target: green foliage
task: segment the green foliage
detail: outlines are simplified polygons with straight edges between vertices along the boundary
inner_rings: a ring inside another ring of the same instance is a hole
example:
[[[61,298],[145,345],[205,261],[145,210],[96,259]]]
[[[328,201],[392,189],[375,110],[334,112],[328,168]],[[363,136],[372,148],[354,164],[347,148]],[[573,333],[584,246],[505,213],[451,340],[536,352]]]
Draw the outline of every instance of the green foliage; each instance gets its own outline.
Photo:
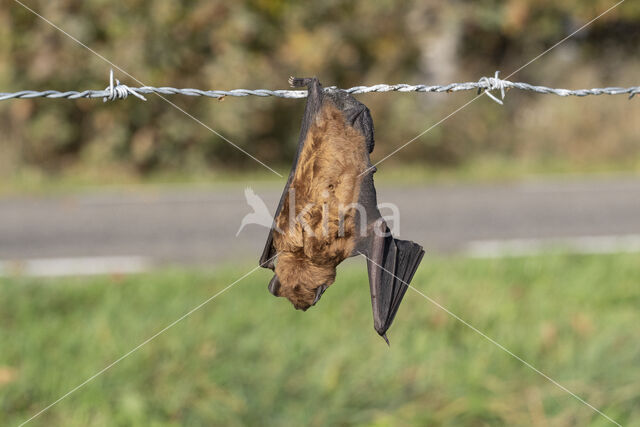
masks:
[[[477,79],[501,69],[504,77],[612,5],[608,2],[575,0],[560,2],[525,0],[504,2],[495,0],[447,2],[331,1],[306,3],[261,0],[228,2],[204,0],[185,2],[77,0],[62,2],[32,1],[30,7],[148,85],[220,89],[243,88],[285,88],[288,75],[318,75],[326,85],[350,86],[383,82],[436,83]],[[95,100],[63,101],[37,99],[8,101],[0,103],[0,177],[31,168],[57,174],[81,166],[94,169],[111,168],[142,174],[160,171],[193,171],[230,168],[253,169],[262,167],[157,97],[151,97],[146,104],[135,99],[108,104]],[[413,161],[432,166],[458,166],[487,154],[512,159],[564,159],[579,165],[605,160],[621,163],[622,168],[636,167],[640,149],[637,143],[639,104],[619,98],[566,100],[538,95],[510,94],[506,107],[500,107],[483,98],[403,150],[393,161]],[[110,65],[16,3],[0,10],[0,90],[13,91],[24,89],[80,89],[105,87]],[[632,56],[640,40],[640,8],[636,2],[626,2],[513,78],[535,83],[575,87],[637,84],[638,59]],[[289,164],[295,143],[303,101],[255,98],[214,100],[174,97],[172,101],[266,163],[278,167]],[[452,95],[389,94],[360,96],[372,109],[379,143],[375,155],[381,157],[420,133],[471,98],[469,93]],[[129,77],[117,73],[124,83],[136,85]]]
[[[35,426],[305,425],[432,425],[455,426],[501,425],[610,426],[605,419],[414,292],[409,290],[390,334],[391,349],[373,331],[366,275],[361,259],[342,267],[337,282],[325,295],[319,305],[305,313],[293,310],[287,301],[272,297],[265,288],[269,278],[264,270],[253,274],[65,399],[29,424]],[[516,259],[482,260],[426,258],[413,283],[415,287],[624,425],[636,425],[640,416],[640,332],[638,325],[640,261],[638,255],[592,256],[565,255]],[[139,276],[49,280],[0,278],[0,425],[17,425],[226,286],[252,267],[210,272],[168,271]]]

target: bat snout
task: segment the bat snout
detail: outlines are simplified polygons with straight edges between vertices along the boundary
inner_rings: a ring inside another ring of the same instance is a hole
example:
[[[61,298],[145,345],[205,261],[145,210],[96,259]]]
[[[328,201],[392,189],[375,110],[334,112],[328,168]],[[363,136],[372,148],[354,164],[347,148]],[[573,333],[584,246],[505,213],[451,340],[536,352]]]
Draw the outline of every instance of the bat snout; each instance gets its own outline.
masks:
[[[317,303],[328,287],[328,285],[321,285],[315,288],[308,288],[299,284],[289,288],[284,287],[284,290],[280,292],[278,296],[283,296],[287,298],[297,310],[306,311]]]

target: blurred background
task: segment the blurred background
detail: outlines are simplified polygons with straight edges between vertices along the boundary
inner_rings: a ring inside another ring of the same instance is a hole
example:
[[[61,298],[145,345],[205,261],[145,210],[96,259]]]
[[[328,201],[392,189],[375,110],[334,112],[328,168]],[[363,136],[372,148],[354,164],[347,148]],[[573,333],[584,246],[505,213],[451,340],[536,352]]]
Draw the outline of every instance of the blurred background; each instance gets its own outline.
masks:
[[[37,11],[147,85],[220,89],[245,88],[287,88],[287,77],[317,75],[325,85],[344,87],[382,83],[439,84],[476,80],[500,70],[505,77],[614,4],[607,1],[542,2],[538,1],[408,2],[327,2],[308,4],[273,1],[124,2],[119,4],[91,1],[30,2]],[[259,169],[253,161],[155,96],[145,103],[136,99],[104,104],[95,100],[62,101],[37,99],[1,103],[0,118],[3,130],[0,172],[3,182],[17,176],[48,179],[66,176],[98,178],[124,174],[142,178],[161,173],[196,176],[203,172]],[[395,164],[411,163],[418,169],[469,169],[489,160],[505,168],[586,170],[639,168],[638,102],[598,98],[564,100],[551,96],[511,92],[505,107],[477,101],[456,119],[447,121],[392,158]],[[59,89],[64,90],[101,89],[107,85],[109,65],[16,3],[1,10],[0,85],[3,91]],[[612,11],[512,77],[514,81],[570,88],[637,85],[640,7],[630,1]],[[170,99],[266,163],[286,168],[290,164],[303,102],[270,98],[230,98],[218,103],[204,98],[174,97]],[[372,109],[377,135],[376,157],[380,158],[471,99],[471,92],[455,94],[378,94],[359,97]],[[138,85],[116,71],[116,76],[128,85]]]
[[[250,185],[273,212],[285,181],[157,96],[116,101],[31,99],[0,101],[0,424],[17,425],[255,267],[268,230],[251,224],[236,237],[242,217],[250,211],[242,191]],[[640,425],[640,176],[640,102],[623,96],[564,98],[512,90],[502,106],[483,96],[380,164],[376,179],[380,200],[400,208],[399,236],[422,243],[428,253],[412,285],[624,425]],[[269,274],[261,269],[29,423],[36,425],[553,425],[615,425],[416,293],[409,290],[390,334],[390,349],[373,333],[364,262],[351,259],[340,268],[337,283],[310,312],[302,313],[266,292]],[[441,84],[478,80],[499,70],[504,78],[614,5],[611,1],[329,1],[304,4],[282,1],[67,1],[26,1],[32,9],[147,85],[217,89],[286,89],[288,76],[318,76],[325,86],[347,87],[382,83]],[[0,91],[101,89],[107,86],[110,65],[15,1],[0,8]],[[627,0],[508,79],[567,89],[640,85],[640,3]],[[294,152],[305,100],[254,97],[214,99],[172,96],[172,102],[286,177]],[[472,99],[473,91],[451,94],[370,94],[357,96],[372,112],[376,133],[375,163]],[[129,86],[139,85],[115,69],[116,77]]]

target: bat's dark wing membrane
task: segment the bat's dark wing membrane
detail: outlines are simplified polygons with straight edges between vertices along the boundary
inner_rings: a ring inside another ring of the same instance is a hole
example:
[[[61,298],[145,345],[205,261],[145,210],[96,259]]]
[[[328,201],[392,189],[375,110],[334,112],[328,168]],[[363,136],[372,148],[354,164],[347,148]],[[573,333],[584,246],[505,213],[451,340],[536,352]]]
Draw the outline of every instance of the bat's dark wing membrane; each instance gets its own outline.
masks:
[[[337,108],[344,114],[345,120],[348,124],[364,136],[368,153],[372,152],[374,148],[374,130],[372,117],[368,108],[344,90],[329,88],[325,93],[326,97],[330,98]]]
[[[356,237],[356,244],[352,254],[365,253],[368,257],[368,268],[375,330],[389,343],[385,333],[391,325],[414,274],[424,255],[424,250],[419,244],[409,241],[394,239],[381,216],[377,206],[377,198],[373,178],[376,169],[368,161],[367,168],[363,174],[358,202],[364,209],[364,214],[358,209],[356,213],[356,231],[366,227],[367,232]],[[364,136],[368,154],[374,150],[374,129],[372,117],[368,108],[344,91],[328,91],[326,94],[343,113],[347,122]]]
[[[374,233],[370,238],[370,244],[368,252],[368,268],[374,323],[374,329],[389,343],[385,333],[391,325],[410,282],[424,254],[423,248],[417,243],[393,238],[385,222],[380,219],[374,227]]]
[[[264,268],[268,268],[274,271],[275,267],[274,259],[276,254],[275,248],[273,244],[273,234],[275,227],[275,220],[278,216],[288,191],[293,175],[293,170],[292,173],[289,177],[283,193],[276,211],[274,215],[274,223],[269,231],[266,243],[259,261],[259,265]]]

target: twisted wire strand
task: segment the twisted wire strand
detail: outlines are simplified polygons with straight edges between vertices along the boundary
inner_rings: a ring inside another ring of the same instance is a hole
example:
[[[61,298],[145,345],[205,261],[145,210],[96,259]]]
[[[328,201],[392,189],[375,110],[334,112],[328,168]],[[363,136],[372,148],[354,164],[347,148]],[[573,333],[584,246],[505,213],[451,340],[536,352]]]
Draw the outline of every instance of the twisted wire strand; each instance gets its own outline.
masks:
[[[130,95],[146,100],[145,95],[153,94],[170,95],[202,96],[219,99],[226,97],[239,97],[250,96],[290,98],[294,99],[307,97],[307,90],[301,90],[235,89],[231,90],[204,90],[192,88],[157,87],[148,86],[138,87],[131,87],[123,84],[113,78],[113,70],[110,72],[110,85],[103,90],[65,91],[50,90],[42,91],[25,90],[11,93],[0,93],[0,100],[43,98],[58,99],[103,98],[103,101],[125,99]],[[628,94],[630,99],[640,91],[640,86],[624,87],[610,87],[572,90],[534,85],[523,82],[514,82],[500,79],[497,71],[494,77],[483,77],[476,82],[453,83],[445,85],[438,85],[380,84],[372,86],[357,86],[343,90],[351,94],[394,92],[445,93],[473,90],[486,93],[493,100],[501,104],[504,98],[506,90],[515,89],[543,94],[552,94],[565,97],[570,96],[583,97],[593,95],[617,95]],[[491,91],[500,91],[501,100],[492,94]],[[338,88],[334,86],[325,88],[325,90],[334,90]]]

